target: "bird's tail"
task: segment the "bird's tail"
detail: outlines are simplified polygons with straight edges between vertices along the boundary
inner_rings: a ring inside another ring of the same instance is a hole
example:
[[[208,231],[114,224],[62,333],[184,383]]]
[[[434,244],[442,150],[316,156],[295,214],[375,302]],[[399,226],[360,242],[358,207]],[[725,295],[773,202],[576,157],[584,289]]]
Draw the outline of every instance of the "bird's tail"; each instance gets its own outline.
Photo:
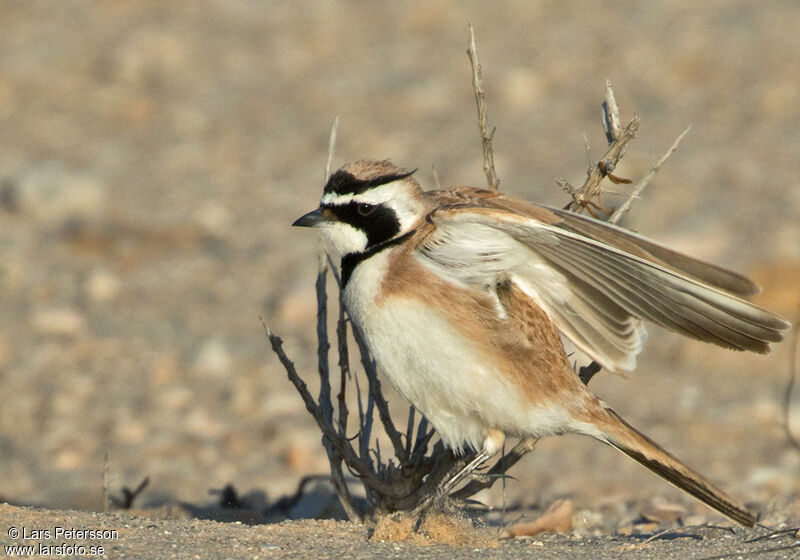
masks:
[[[652,440],[634,428],[609,407],[603,405],[603,418],[599,423],[595,417],[593,424],[601,430],[603,435],[602,439],[674,485],[695,497],[710,507],[742,525],[752,528],[756,521],[755,516],[743,506],[737,503],[704,477],[673,456]]]

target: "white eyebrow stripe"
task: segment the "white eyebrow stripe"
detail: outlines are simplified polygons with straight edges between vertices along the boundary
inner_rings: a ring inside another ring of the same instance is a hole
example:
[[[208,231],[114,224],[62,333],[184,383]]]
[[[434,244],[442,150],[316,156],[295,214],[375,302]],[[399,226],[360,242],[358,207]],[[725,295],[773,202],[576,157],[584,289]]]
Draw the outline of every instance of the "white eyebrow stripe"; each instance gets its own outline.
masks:
[[[346,204],[353,200],[354,196],[352,193],[343,195],[334,193],[327,193],[322,196],[320,203],[322,205],[333,205]]]
[[[320,202],[321,205],[344,205],[353,202],[359,203],[378,204],[387,203],[393,197],[387,197],[387,189],[393,185],[391,183],[386,185],[381,185],[363,193],[356,194],[350,193],[344,194],[328,193],[323,195]],[[390,192],[397,189],[393,187]]]

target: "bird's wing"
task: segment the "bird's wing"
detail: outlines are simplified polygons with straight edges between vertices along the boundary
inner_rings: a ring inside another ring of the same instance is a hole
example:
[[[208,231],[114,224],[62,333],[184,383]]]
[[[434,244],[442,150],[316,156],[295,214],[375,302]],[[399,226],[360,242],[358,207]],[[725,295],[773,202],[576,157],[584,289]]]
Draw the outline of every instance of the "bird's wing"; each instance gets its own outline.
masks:
[[[754,295],[761,291],[760,287],[749,279],[735,272],[727,270],[716,265],[675,251],[619,226],[561,209],[550,207],[544,207],[563,220],[561,227],[586,236],[675,271],[703,282],[740,296]]]
[[[646,334],[642,318],[691,337],[734,349],[768,352],[770,342],[780,341],[788,322],[720,288],[723,284],[740,293],[752,291],[753,283],[735,274],[676,253],[624,230],[566,212],[548,209],[478,188],[426,193],[436,208],[427,218],[437,227],[417,248],[421,259],[451,281],[493,289],[500,283],[510,280],[547,313],[558,329],[580,349],[611,371],[632,370]]]

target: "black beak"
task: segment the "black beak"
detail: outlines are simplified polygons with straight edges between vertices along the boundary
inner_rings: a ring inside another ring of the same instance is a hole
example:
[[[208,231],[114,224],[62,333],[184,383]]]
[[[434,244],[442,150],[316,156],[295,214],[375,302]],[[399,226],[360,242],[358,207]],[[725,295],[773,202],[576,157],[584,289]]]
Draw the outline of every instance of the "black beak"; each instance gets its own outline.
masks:
[[[302,216],[293,222],[292,226],[303,227],[317,227],[330,220],[324,216],[320,208],[318,208]]]

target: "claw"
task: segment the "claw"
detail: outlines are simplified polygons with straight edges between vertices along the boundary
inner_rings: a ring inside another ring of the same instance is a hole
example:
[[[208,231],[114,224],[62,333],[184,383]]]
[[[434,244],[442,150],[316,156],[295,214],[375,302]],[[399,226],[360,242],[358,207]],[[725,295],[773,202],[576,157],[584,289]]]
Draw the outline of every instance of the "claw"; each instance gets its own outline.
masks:
[[[473,473],[471,476],[472,478],[477,480],[482,483],[486,483],[493,480],[507,479],[508,480],[517,481],[517,479],[513,476],[501,473],[491,474],[487,473],[485,474],[477,473]]]

